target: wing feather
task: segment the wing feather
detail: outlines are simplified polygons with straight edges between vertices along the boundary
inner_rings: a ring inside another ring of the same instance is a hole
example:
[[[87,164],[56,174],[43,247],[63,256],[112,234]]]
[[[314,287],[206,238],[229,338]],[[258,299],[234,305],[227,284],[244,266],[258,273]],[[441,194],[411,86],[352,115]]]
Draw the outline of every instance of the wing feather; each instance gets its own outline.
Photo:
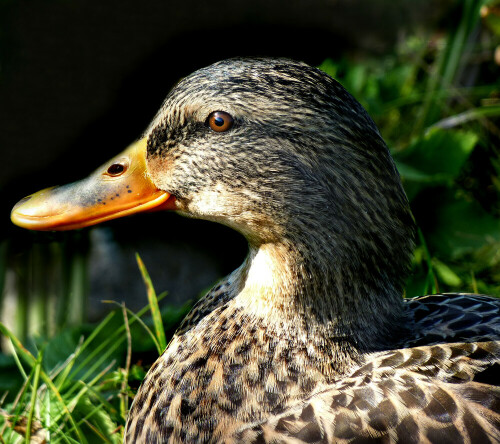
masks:
[[[373,355],[369,364],[364,365],[336,384],[278,415],[239,430],[228,442],[263,443],[376,443],[462,443],[467,444],[500,442],[500,387],[476,382],[474,378],[494,363],[500,363],[500,341],[490,341],[481,343],[466,343],[444,344],[403,349]]]

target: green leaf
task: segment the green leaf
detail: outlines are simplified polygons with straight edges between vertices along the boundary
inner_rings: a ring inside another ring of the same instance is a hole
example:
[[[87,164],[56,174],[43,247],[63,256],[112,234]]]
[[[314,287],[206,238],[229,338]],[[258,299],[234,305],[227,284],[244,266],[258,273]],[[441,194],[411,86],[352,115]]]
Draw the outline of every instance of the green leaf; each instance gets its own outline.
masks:
[[[352,94],[356,97],[360,97],[362,90],[366,83],[368,74],[366,66],[359,64],[351,67],[346,75],[343,83],[346,89]]]
[[[492,245],[500,242],[500,221],[488,213],[475,201],[469,201],[450,190],[434,190],[427,202],[428,207],[427,224],[433,228],[426,235],[430,250],[436,253],[442,260],[456,260],[465,254],[470,254],[474,251],[488,245]]]
[[[395,163],[400,174],[405,191],[409,200],[412,201],[422,189],[426,188],[433,185],[438,185],[442,183],[446,183],[448,176],[445,174],[434,174],[432,175],[421,171],[403,162],[395,160]]]
[[[433,268],[437,275],[440,281],[449,286],[456,287],[462,285],[462,279],[447,265],[436,258],[433,258],[432,261]]]
[[[450,116],[443,119],[435,123],[431,128],[438,128],[447,129],[456,127],[464,124],[471,121],[500,116],[500,105],[490,104],[490,105],[469,109],[461,113]]]
[[[423,173],[430,175],[441,175],[442,179],[452,180],[456,178],[464,164],[473,150],[478,140],[478,136],[474,133],[458,130],[446,130],[439,128],[433,128],[422,137],[413,142],[407,149],[402,152],[397,154],[396,158],[401,162],[412,165],[413,168]]]
[[[428,183],[433,182],[435,176],[428,174],[417,169],[412,166],[400,161],[395,161],[398,170],[403,180],[408,180],[417,182]]]
[[[338,64],[335,63],[332,59],[328,58],[327,57],[321,64],[318,68],[334,78],[337,78],[338,70]]]
[[[121,440],[118,433],[114,433],[117,426],[109,414],[109,408],[105,409],[103,405],[95,398],[91,400],[91,397],[86,396],[79,399],[76,409],[83,419],[80,421],[89,427],[87,433],[91,432],[93,436],[89,436],[89,440],[92,437],[96,441],[106,443],[114,443],[118,444]]]

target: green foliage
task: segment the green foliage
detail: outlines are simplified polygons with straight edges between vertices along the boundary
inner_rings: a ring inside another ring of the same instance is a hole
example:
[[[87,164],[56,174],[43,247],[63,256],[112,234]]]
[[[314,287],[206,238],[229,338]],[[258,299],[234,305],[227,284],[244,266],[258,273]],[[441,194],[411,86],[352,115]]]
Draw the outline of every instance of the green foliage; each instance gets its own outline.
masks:
[[[404,181],[407,194],[410,200],[416,197],[423,189],[440,185],[448,185],[452,186],[477,143],[479,138],[476,133],[457,130],[452,131],[433,128],[409,144],[406,148],[395,155],[396,163]]]
[[[49,442],[85,443],[90,442],[117,443],[122,441],[129,400],[133,399],[136,389],[147,371],[139,364],[132,365],[132,350],[151,349],[153,340],[148,344],[140,340],[145,330],[151,338],[157,339],[151,330],[150,322],[146,323],[141,319],[151,308],[159,305],[153,294],[153,304],[134,314],[122,307],[109,314],[98,326],[84,326],[64,331],[49,340],[37,339],[27,348],[1,323],[0,332],[12,345],[12,357],[4,357],[0,365],[0,380],[8,380],[16,371],[21,377],[7,385],[11,393],[3,392],[3,404],[0,413],[0,435],[5,443],[19,442],[22,435],[28,441],[31,436]],[[162,314],[167,328],[178,324],[190,308],[190,304],[177,308],[166,308]]]
[[[462,13],[458,26],[447,35],[428,37],[412,36],[401,43],[396,53],[380,60],[327,60],[319,67],[338,80],[362,102],[379,127],[393,154],[420,230],[414,261],[414,269],[407,286],[406,296],[415,296],[437,291],[460,291],[479,292],[500,296],[500,149],[500,128],[500,68],[493,63],[494,47],[500,53],[500,34],[497,25],[500,14],[500,2],[479,2],[468,0],[461,3]],[[477,55],[490,53],[490,58],[482,61]],[[487,27],[478,28],[482,15]],[[484,82],[482,73],[490,82]]]

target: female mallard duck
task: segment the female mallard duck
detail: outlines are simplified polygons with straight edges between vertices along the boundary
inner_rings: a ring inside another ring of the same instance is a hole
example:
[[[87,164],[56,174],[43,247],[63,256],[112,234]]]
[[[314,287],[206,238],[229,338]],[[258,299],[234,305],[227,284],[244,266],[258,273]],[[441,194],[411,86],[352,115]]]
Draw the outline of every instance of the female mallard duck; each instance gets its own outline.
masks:
[[[500,300],[478,295],[438,295],[409,300],[402,299],[403,283],[408,271],[413,244],[414,224],[398,173],[376,126],[359,103],[325,73],[301,63],[278,59],[231,59],[196,72],[176,85],[141,140],[80,183],[41,191],[21,201],[13,210],[12,221],[27,228],[45,230],[78,228],[139,211],[166,208],[193,217],[217,221],[236,229],[248,239],[249,253],[244,263],[199,301],[177,331],[166,350],[150,369],[132,405],[126,429],[126,442],[363,443],[477,443],[500,442],[500,393],[498,371],[500,360]]]

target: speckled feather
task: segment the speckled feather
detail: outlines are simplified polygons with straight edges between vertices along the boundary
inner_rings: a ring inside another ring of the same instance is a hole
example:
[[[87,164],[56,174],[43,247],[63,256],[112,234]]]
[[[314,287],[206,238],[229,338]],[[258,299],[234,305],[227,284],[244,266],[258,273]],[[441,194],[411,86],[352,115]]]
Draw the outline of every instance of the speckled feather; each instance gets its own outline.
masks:
[[[438,295],[403,301],[402,291],[412,252],[414,227],[408,203],[387,147],[367,113],[338,83],[317,69],[290,60],[252,59],[226,60],[191,74],[174,88],[145,134],[148,139],[148,170],[156,186],[176,196],[177,211],[188,216],[217,221],[240,231],[249,241],[249,253],[244,263],[200,300],[177,331],[166,350],[149,371],[133,403],[127,424],[125,442],[159,443],[265,442],[499,442],[499,394],[495,372],[499,363],[499,300],[475,295]],[[235,124],[228,132],[216,133],[207,126],[207,117],[216,110],[232,114]]]
[[[255,443],[262,442],[285,443],[301,442],[312,443],[393,442],[409,444],[416,443],[495,443],[500,441],[500,389],[480,382],[482,373],[486,373],[492,362],[496,363],[498,376],[498,365],[500,361],[500,348],[498,342],[444,344],[403,349],[366,357],[369,362],[335,383],[324,392],[308,398],[282,413],[245,427],[223,441],[228,444],[234,442]]]

